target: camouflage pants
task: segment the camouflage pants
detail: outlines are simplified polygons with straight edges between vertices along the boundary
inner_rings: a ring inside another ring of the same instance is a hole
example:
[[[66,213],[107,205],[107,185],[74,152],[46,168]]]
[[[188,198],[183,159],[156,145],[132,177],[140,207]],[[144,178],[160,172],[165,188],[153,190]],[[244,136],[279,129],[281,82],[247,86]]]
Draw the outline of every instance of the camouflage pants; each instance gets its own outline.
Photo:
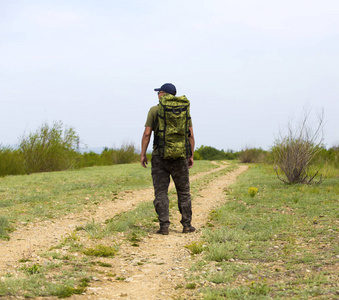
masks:
[[[188,161],[186,159],[168,160],[163,159],[159,156],[152,156],[152,176],[154,189],[155,199],[153,203],[158,216],[159,222],[161,227],[169,227],[170,223],[169,218],[169,206],[168,189],[170,181],[170,176],[172,177],[177,191],[178,203],[179,210],[182,216],[181,222],[184,227],[187,227],[191,225],[192,214],[190,189],[188,165]]]

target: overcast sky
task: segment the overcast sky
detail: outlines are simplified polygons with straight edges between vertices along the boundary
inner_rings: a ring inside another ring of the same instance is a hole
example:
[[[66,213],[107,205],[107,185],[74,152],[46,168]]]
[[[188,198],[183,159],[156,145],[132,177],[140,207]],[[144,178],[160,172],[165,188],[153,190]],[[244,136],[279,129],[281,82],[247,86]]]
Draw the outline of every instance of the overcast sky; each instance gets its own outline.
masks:
[[[139,149],[147,114],[150,107],[157,104],[158,99],[154,89],[167,82],[175,83],[179,95],[185,95],[191,100],[191,111],[197,147],[205,145],[221,149],[240,150],[245,147],[270,148],[289,121],[300,121],[305,107],[310,111],[310,126],[314,125],[320,112],[324,110],[324,143],[327,148],[339,143],[339,0],[205,0],[99,0],[0,0],[0,145],[16,145],[21,136],[35,130],[45,122],[61,121],[76,130],[84,144],[90,147],[119,147],[125,143],[133,143]]]

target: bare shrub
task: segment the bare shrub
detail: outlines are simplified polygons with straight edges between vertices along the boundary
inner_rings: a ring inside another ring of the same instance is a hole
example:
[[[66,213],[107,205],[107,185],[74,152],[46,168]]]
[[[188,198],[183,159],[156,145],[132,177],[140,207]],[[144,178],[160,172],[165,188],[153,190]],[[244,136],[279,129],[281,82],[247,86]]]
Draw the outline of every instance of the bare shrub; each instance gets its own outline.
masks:
[[[312,175],[308,174],[308,168],[312,160],[321,149],[321,147],[323,140],[323,121],[324,123],[323,111],[318,117],[318,121],[314,130],[308,125],[309,112],[305,111],[304,116],[298,128],[294,129],[291,123],[288,124],[287,129],[287,136],[281,136],[276,141],[273,148],[273,154],[277,167],[275,168],[277,176],[280,180],[286,183],[303,183],[310,184],[314,179],[318,172]],[[285,175],[286,179],[280,177],[278,171],[278,166]],[[320,183],[321,179],[317,182]]]

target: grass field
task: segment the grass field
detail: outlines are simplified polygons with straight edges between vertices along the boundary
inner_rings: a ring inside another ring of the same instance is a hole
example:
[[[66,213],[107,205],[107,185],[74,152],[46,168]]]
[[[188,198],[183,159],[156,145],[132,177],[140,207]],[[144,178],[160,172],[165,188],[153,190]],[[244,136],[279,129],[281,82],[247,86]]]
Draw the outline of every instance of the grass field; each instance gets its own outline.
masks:
[[[78,170],[46,173],[38,173],[27,175],[8,176],[0,179],[0,235],[5,236],[5,224],[10,223],[13,229],[19,223],[26,223],[38,220],[56,218],[67,213],[79,211],[97,205],[106,200],[114,200],[119,193],[128,190],[133,190],[152,186],[151,173],[150,166],[147,170],[137,164],[118,165],[86,168]],[[191,169],[190,174],[193,175],[199,172],[204,172],[217,167],[217,166],[207,161],[197,161],[194,168]]]
[[[19,268],[13,271],[0,274],[0,296],[19,296],[28,298],[54,296],[61,298],[68,297],[74,294],[81,294],[86,288],[90,280],[99,272],[98,268],[109,268],[110,264],[101,259],[105,257],[113,257],[118,252],[120,243],[126,242],[136,246],[142,237],[154,227],[156,218],[152,201],[139,204],[135,209],[117,215],[102,224],[92,221],[83,226],[77,227],[75,231],[65,236],[58,245],[51,247],[47,252],[39,253],[40,261],[29,252],[23,252]],[[117,165],[106,167],[93,167],[79,170],[48,173],[40,173],[22,176],[11,176],[0,178],[0,239],[10,239],[10,232],[20,226],[45,219],[54,219],[73,212],[79,212],[96,207],[103,201],[115,201],[121,192],[152,187],[150,168],[145,170],[137,163],[127,165]],[[208,171],[218,166],[206,161],[200,161],[195,164],[195,168],[191,170],[191,174]],[[127,239],[122,240],[117,237],[122,231]],[[122,280],[109,272],[106,276],[111,276],[118,280]]]
[[[200,292],[202,291],[205,299],[308,299],[312,298],[327,299],[337,299],[339,295],[339,212],[338,208],[339,194],[339,176],[328,178],[320,185],[285,185],[276,179],[271,166],[251,166],[250,170],[241,176],[233,187],[224,192],[228,200],[227,204],[212,212],[202,241],[193,245],[188,245],[196,255],[194,265],[191,270],[192,274],[187,278],[191,282],[200,283]],[[258,193],[252,197],[249,193],[250,186],[258,189]]]
[[[252,165],[231,188],[224,189],[226,204],[210,213],[210,220],[206,225],[202,239],[186,246],[192,253],[193,263],[190,271],[186,273],[187,286],[185,290],[204,299],[337,299],[339,295],[339,247],[338,228],[339,212],[338,208],[339,176],[334,171],[321,185],[286,185],[277,179],[272,166]],[[41,255],[47,262],[42,264],[23,256],[20,267],[16,273],[0,274],[0,296],[11,295],[26,297],[33,297],[53,295],[61,298],[83,293],[99,268],[109,268],[110,264],[101,258],[112,257],[119,252],[119,243],[127,243],[137,247],[140,240],[157,226],[155,213],[151,202],[145,202],[129,211],[115,216],[102,224],[90,222],[66,236],[60,243]],[[122,191],[151,187],[150,168],[146,170],[137,164],[106,167],[96,167],[73,171],[35,174],[27,176],[11,176],[0,179],[0,236],[5,239],[10,237],[10,232],[23,223],[50,218],[56,218],[66,213],[78,211],[97,206],[101,201],[114,200]],[[192,183],[193,198],[215,178],[235,168],[234,162],[227,169],[202,177]],[[218,167],[206,161],[197,161],[191,175]],[[170,193],[171,206],[175,208],[174,193]],[[120,233],[124,234],[123,241],[116,238]],[[107,245],[106,240],[118,242]]]

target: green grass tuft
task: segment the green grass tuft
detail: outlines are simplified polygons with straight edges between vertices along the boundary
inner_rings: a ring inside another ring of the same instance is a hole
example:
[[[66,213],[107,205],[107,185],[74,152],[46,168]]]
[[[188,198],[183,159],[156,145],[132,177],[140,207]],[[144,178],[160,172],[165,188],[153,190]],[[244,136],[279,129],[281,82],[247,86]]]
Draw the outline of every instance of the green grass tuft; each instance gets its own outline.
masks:
[[[186,289],[195,289],[197,286],[197,284],[195,283],[189,283],[186,285]]]
[[[204,244],[201,240],[200,242],[193,242],[190,244],[185,246],[185,248],[189,249],[190,250],[192,254],[199,254],[203,252],[204,250]]]
[[[9,240],[9,232],[11,231],[9,223],[7,218],[3,216],[0,216],[0,239]]]
[[[107,246],[99,244],[92,248],[87,248],[83,250],[83,253],[86,255],[90,256],[105,257],[114,257],[117,252],[117,247],[113,246]]]

